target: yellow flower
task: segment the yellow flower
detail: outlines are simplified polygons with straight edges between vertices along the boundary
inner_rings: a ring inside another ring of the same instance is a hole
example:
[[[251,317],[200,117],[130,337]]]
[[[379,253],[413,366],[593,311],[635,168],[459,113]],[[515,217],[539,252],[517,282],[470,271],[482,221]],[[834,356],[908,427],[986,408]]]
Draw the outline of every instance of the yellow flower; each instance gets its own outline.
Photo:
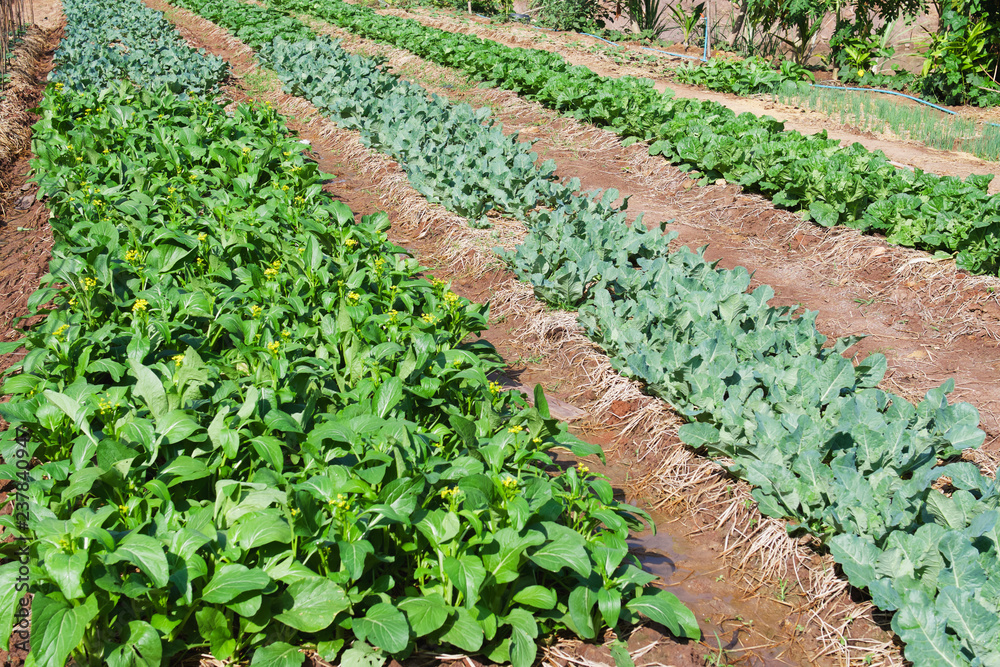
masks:
[[[434,314],[426,313],[421,316],[421,320],[426,323],[431,324],[435,323],[437,321],[437,317]]]
[[[282,185],[281,189],[283,192],[287,192],[289,190],[289,186],[287,185]]]
[[[453,292],[450,291],[445,293],[444,298],[445,302],[450,306],[457,304],[459,300],[459,296]]]
[[[69,328],[69,325],[63,324],[53,332],[53,336],[57,339],[61,339],[62,337]]]
[[[197,240],[200,242],[204,242],[208,238],[206,233],[203,232],[198,234]]]
[[[85,277],[83,281],[83,287],[84,291],[88,291],[93,288],[96,287],[97,283],[96,279],[89,277]]]
[[[70,307],[71,306],[75,306],[77,303],[76,299],[75,298],[71,298],[69,302]]]
[[[286,329],[281,332],[281,336],[285,339],[287,340],[291,338],[292,334],[288,329]]]
[[[501,385],[495,382],[491,381],[489,384],[489,389],[491,393],[498,396],[501,390]]]
[[[277,276],[279,272],[275,269],[270,267],[266,269],[265,269],[264,273],[265,277],[271,278]]]
[[[347,298],[348,300],[354,302],[352,303],[357,303],[361,297],[355,292],[352,291],[347,294]]]
[[[346,238],[348,239],[345,239],[344,243],[348,248],[352,248],[357,245],[357,241],[355,239],[351,238]]]
[[[193,174],[190,174],[189,178],[192,182],[197,180],[198,176],[197,175],[192,173]]]
[[[532,439],[532,443],[537,444],[535,445],[540,444],[542,443],[542,439],[538,437],[536,437]]]
[[[104,154],[109,154],[109,152],[110,152],[108,148],[106,148],[101,152]]]
[[[515,425],[508,428],[508,432],[514,434],[515,434],[519,433],[523,431],[523,427],[519,425]]]
[[[397,322],[398,318],[398,313],[396,310],[392,309],[388,311],[389,319],[390,322],[393,323]]]
[[[173,355],[172,359],[177,367],[181,366],[184,358],[184,354]]]
[[[251,317],[255,319],[261,315],[263,311],[262,307],[258,305],[252,305],[250,311]]]
[[[507,477],[503,480],[502,484],[505,490],[510,491],[515,489],[519,486],[517,480],[512,477]]]
[[[280,260],[276,260],[271,263],[271,266],[276,270],[280,270],[282,266],[282,262]]]
[[[277,341],[267,344],[267,348],[271,353],[276,355],[280,348],[281,343]]]
[[[140,256],[137,250],[132,249],[132,250],[127,251],[125,255],[125,259],[127,262],[134,263],[138,261]]]
[[[148,305],[148,301],[144,299],[137,299],[132,307],[132,312],[142,312],[146,310]]]
[[[580,463],[577,467],[578,474],[582,477],[587,475],[590,471],[588,467],[584,464]]]
[[[243,147],[242,149],[242,153],[245,155],[249,154],[251,151],[250,147]]]
[[[128,514],[128,510],[127,506],[123,505],[118,505],[118,509],[119,511],[122,515],[126,515]]]

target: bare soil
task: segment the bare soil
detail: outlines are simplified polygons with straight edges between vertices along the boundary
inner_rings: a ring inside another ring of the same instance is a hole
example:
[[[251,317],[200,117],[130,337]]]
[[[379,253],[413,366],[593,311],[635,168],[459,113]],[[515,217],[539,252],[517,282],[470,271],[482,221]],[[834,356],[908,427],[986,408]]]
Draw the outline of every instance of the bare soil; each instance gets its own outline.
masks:
[[[535,48],[560,53],[570,64],[586,66],[600,75],[617,77],[627,75],[652,79],[659,91],[670,89],[679,97],[716,101],[738,113],[749,112],[759,116],[767,115],[785,123],[786,129],[808,134],[826,130],[830,138],[839,140],[846,145],[857,142],[872,150],[881,150],[895,163],[937,174],[964,178],[971,174],[996,173],[998,163],[985,161],[967,153],[934,149],[915,141],[903,141],[886,134],[874,133],[843,124],[826,114],[755,97],[742,97],[678,83],[666,75],[666,67],[678,65],[683,60],[662,55],[636,44],[624,44],[623,48],[640,57],[656,56],[656,63],[633,62],[619,65],[607,54],[588,51],[594,47],[614,48],[600,40],[580,34],[544,31],[517,24],[494,24],[487,19],[459,12],[415,7],[408,10],[382,8],[379,13],[413,19],[426,25],[454,32],[473,34],[511,46]],[[995,121],[1000,120],[1000,109],[980,109],[969,107],[950,108],[969,119]],[[674,46],[671,51],[700,55],[702,51]],[[991,192],[1000,192],[1000,181],[995,180],[990,187]]]
[[[675,434],[666,431],[663,403],[641,395],[637,387],[621,378],[611,381],[630,386],[624,400],[603,401],[609,394],[595,377],[614,375],[605,357],[581,336],[570,313],[550,313],[483,249],[490,237],[414,194],[398,164],[361,147],[356,134],[338,129],[319,118],[310,104],[280,93],[274,82],[267,90],[247,48],[224,31],[186,11],[170,8],[161,0],[146,0],[151,7],[163,10],[190,43],[229,60],[235,74],[225,93],[235,101],[253,96],[272,101],[283,113],[299,116],[290,126],[308,141],[322,171],[336,175],[324,188],[360,215],[385,209],[393,223],[389,237],[416,255],[433,275],[451,280],[453,289],[472,300],[494,303],[489,330],[482,333],[508,361],[507,376],[526,385],[541,383],[551,396],[586,409],[587,416],[573,426],[575,434],[606,446],[611,464],[605,471],[616,485],[651,507],[652,487],[643,482],[659,469],[665,451],[685,453]],[[832,664],[831,649],[843,635],[851,657],[858,659],[869,651],[881,661],[893,662],[891,644],[866,605],[855,605],[844,582],[828,599],[817,600],[801,594],[801,589],[789,584],[791,578],[807,582],[833,569],[829,559],[792,546],[781,552],[789,581],[771,581],[775,588],[762,586],[760,575],[750,574],[752,557],[727,543],[736,525],[744,520],[740,513],[722,516],[711,502],[703,515],[693,515],[685,501],[666,504],[659,515],[666,527],[658,537],[639,536],[633,547],[666,576],[668,585],[691,606],[704,626],[706,643],[677,642],[651,627],[632,637],[629,647],[641,654],[639,664],[703,664],[705,655],[724,653],[753,664]],[[612,665],[608,648],[566,640],[545,648],[547,659],[557,665],[589,660]],[[743,506],[747,488],[724,477],[716,465],[708,474],[718,479],[732,500]],[[861,619],[832,642],[825,638],[836,624],[822,619],[849,617]],[[651,414],[659,420],[657,442],[647,441]],[[502,220],[495,220],[502,243],[514,234]]]
[[[33,25],[23,43],[16,53],[14,72],[5,95],[0,116],[0,137],[4,138],[0,151],[0,343],[15,340],[20,336],[15,327],[15,320],[27,313],[27,298],[38,288],[40,279],[47,271],[52,238],[48,209],[34,197],[38,186],[28,181],[29,171],[31,128],[37,117],[29,111],[40,102],[48,73],[52,68],[52,57],[62,35],[62,25],[55,23],[49,28]],[[41,16],[61,15],[59,5],[48,0],[35,4],[36,21]],[[21,355],[0,355],[0,373],[8,369]],[[31,322],[23,322],[18,326],[27,326]]]

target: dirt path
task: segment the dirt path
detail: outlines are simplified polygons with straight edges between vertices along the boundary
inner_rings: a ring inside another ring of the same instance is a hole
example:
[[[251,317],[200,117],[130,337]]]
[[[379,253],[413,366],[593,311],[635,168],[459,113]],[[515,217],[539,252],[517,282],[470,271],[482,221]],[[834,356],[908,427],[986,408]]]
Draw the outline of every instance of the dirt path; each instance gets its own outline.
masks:
[[[61,37],[63,17],[60,3],[47,0],[35,4],[36,23],[15,54],[13,73],[5,98],[0,105],[0,215],[0,342],[7,342],[20,337],[13,325],[15,319],[27,312],[27,298],[38,288],[39,280],[47,271],[52,239],[48,210],[35,197],[37,185],[28,182],[30,153],[31,127],[37,117],[29,111],[40,102],[48,73],[52,67],[52,55]],[[2,355],[0,359],[0,373],[16,361],[16,355]]]
[[[746,500],[748,488],[725,477],[718,466],[690,454],[676,438],[676,420],[660,401],[642,395],[638,387],[612,372],[606,357],[584,338],[571,313],[551,312],[532,298],[530,290],[500,266],[488,247],[514,241],[523,231],[518,223],[497,219],[493,230],[473,230],[461,219],[417,196],[397,163],[363,148],[356,133],[338,129],[302,100],[282,94],[275,80],[255,69],[247,47],[220,29],[184,10],[171,9],[161,0],[146,0],[151,7],[163,10],[192,44],[227,59],[233,65],[234,79],[226,93],[238,100],[249,94],[272,101],[281,112],[302,119],[290,126],[307,139],[322,170],[337,175],[325,188],[359,215],[385,209],[393,223],[389,237],[413,252],[437,276],[452,280],[455,291],[474,300],[492,302],[491,328],[483,334],[511,362],[506,374],[524,384],[543,383],[550,395],[585,408],[587,415],[573,426],[578,434],[609,449],[611,479],[641,499],[655,490],[642,482],[672,456],[679,476],[677,486],[691,489],[680,497],[649,499],[664,504],[663,523],[679,519],[656,539],[633,544],[671,572],[670,587],[695,608],[709,642],[704,646],[678,642],[647,629],[629,641],[634,651],[644,651],[642,664],[702,665],[705,654],[718,653],[715,632],[732,655],[753,664],[826,664],[871,654],[877,663],[899,661],[867,606],[852,603],[845,584],[834,576],[831,562],[788,538],[781,523],[763,520]],[[563,640],[545,650],[556,665],[583,659],[612,663],[606,649]],[[773,545],[771,550],[750,549],[753,539],[727,552],[730,537],[748,533]],[[867,619],[845,624],[844,618]],[[803,594],[821,589],[826,595]]]
[[[526,47],[558,52],[571,64],[585,66],[601,75],[617,77],[627,75],[652,79],[659,91],[670,89],[679,97],[716,101],[738,113],[749,112],[759,116],[768,115],[785,123],[787,129],[810,135],[824,129],[833,138],[847,145],[857,142],[872,150],[882,150],[893,162],[937,174],[964,178],[971,174],[996,173],[1000,167],[998,163],[985,161],[966,153],[937,150],[918,142],[893,139],[845,125],[822,113],[760,99],[716,92],[671,81],[664,76],[665,64],[676,65],[680,60],[668,59],[650,65],[635,63],[619,65],[605,54],[589,52],[586,47],[609,46],[599,40],[574,33],[553,33],[511,24],[494,24],[485,19],[460,14],[429,16],[430,10],[416,7],[412,10],[384,9],[378,13],[417,20],[423,24],[449,31],[475,35],[515,47]],[[1000,192],[1000,179],[995,179],[989,188],[992,193]],[[653,53],[633,47],[634,52],[642,54]]]

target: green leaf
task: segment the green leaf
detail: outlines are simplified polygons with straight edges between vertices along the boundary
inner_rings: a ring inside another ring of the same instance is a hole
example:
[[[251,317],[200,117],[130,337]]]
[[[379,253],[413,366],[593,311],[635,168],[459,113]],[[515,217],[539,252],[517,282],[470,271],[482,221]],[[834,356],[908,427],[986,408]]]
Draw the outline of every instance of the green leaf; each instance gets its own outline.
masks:
[[[16,559],[0,566],[0,648],[7,647],[12,630],[14,614],[19,605],[19,600],[28,593],[27,589],[18,591],[17,580],[20,564]],[[22,584],[27,587],[27,580]]]
[[[532,585],[519,590],[515,595],[513,599],[515,603],[526,605],[539,609],[551,609],[555,608],[557,601],[557,595],[552,589],[538,585]]]
[[[399,403],[403,395],[402,382],[400,378],[394,376],[384,381],[376,390],[374,399],[376,415],[381,418],[385,418],[395,405]]]
[[[484,633],[482,628],[472,615],[469,610],[464,607],[452,609],[452,616],[446,630],[440,637],[442,643],[451,644],[471,653],[477,652],[483,647]]]
[[[107,659],[108,667],[160,667],[162,660],[162,644],[159,633],[149,623],[139,620],[128,623],[128,632],[123,644],[110,653]]]
[[[404,650],[409,643],[410,628],[405,615],[390,603],[377,603],[370,608],[363,618],[354,619],[354,627],[357,633],[376,646],[390,653],[398,653]]]
[[[906,645],[905,656],[907,660],[922,667],[966,667],[969,663],[961,653],[961,645],[957,638],[946,633],[946,619],[935,611],[935,605],[927,594],[917,589],[909,594],[903,605],[892,618],[891,625],[893,630]]]
[[[158,420],[168,411],[168,404],[163,384],[153,371],[131,359],[130,364],[133,376],[137,378],[134,393],[142,398],[154,419]]]
[[[319,577],[309,577],[293,582],[281,597],[284,611],[276,615],[274,619],[303,632],[318,632],[330,626],[338,613],[349,608],[350,603],[344,591],[330,580]]]
[[[487,571],[478,557],[466,554],[458,558],[446,557],[444,563],[444,570],[458,590],[462,593],[465,607],[472,607],[479,601],[481,588],[487,576]]]
[[[532,638],[520,628],[516,627],[512,630],[510,655],[512,667],[532,667],[537,653],[537,646],[533,638]]]
[[[130,533],[120,542],[108,561],[109,563],[125,561],[135,565],[150,578],[154,585],[161,588],[166,586],[169,579],[169,568],[162,544],[157,540],[151,537],[135,533]]]
[[[634,662],[627,648],[627,646],[622,640],[616,640],[611,644],[610,649],[611,655],[615,662],[615,667],[636,667]]]
[[[339,663],[339,667],[381,667],[384,663],[387,656],[382,650],[371,646],[366,642],[362,640],[356,640],[350,648],[343,652]]]
[[[251,663],[251,667],[297,667],[305,661],[306,656],[299,648],[283,642],[277,642],[255,650]]]
[[[593,609],[597,601],[597,593],[584,583],[579,583],[571,592],[568,599],[568,605],[569,613],[576,631],[584,639],[595,639],[598,629],[594,622]]]
[[[182,410],[172,410],[156,418],[156,423],[159,436],[166,442],[170,444],[175,444],[186,439],[198,431],[202,427],[192,417]]]
[[[233,629],[230,625],[224,613],[215,607],[204,607],[195,612],[195,619],[202,638],[208,642],[211,653],[217,660],[227,660],[233,655],[237,648]]]
[[[360,579],[364,572],[365,562],[367,555],[374,554],[374,547],[368,540],[359,540],[357,541],[338,541],[338,547],[342,563],[344,567],[353,581]]]
[[[585,549],[586,541],[580,534],[562,525],[550,522],[542,522],[542,528],[548,541],[529,553],[529,558],[539,566],[557,574],[563,567],[567,567],[583,577],[589,576],[591,564]]]
[[[701,636],[700,629],[694,615],[674,594],[661,590],[657,590],[651,594],[650,589],[646,589],[641,596],[631,600],[625,605],[629,610],[644,615],[650,619],[667,627],[676,636],[699,640]]]
[[[221,566],[201,593],[201,600],[211,604],[226,604],[238,596],[246,592],[263,590],[271,581],[270,577],[260,569],[251,569],[241,564],[235,563]]]
[[[405,612],[410,625],[416,637],[421,637],[436,631],[443,626],[448,619],[450,609],[442,596],[438,594],[433,594],[424,596],[403,598],[396,605]]]
[[[43,595],[34,595],[32,602],[32,611],[31,650],[25,663],[27,667],[46,667],[66,664],[68,656],[82,640],[86,628],[97,615],[99,610],[97,599],[94,595],[89,596],[82,605],[73,607]]]

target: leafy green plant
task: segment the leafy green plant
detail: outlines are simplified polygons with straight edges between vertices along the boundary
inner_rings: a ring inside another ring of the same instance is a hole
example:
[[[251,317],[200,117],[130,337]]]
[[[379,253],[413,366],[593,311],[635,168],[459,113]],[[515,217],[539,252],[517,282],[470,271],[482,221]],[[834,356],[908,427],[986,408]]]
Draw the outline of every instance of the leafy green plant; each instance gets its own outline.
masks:
[[[625,0],[625,10],[630,20],[639,32],[648,34],[657,37],[669,27],[669,15],[666,11],[665,0]]]
[[[537,12],[537,23],[561,31],[569,31],[588,32],[602,26],[605,19],[610,18],[609,12],[601,3],[594,0],[536,0],[532,6],[532,11]]]
[[[704,14],[705,3],[703,2],[693,5],[690,11],[685,11],[681,3],[677,2],[676,4],[668,6],[668,11],[675,22],[682,32],[682,42],[685,47],[690,46],[690,40],[696,29]]]
[[[55,53],[55,61],[74,65],[55,70],[51,80],[80,91],[109,85],[117,79],[128,78],[143,86],[166,87],[175,93],[187,91],[197,94],[211,92],[227,74],[228,66],[221,58],[193,50],[188,47],[161,13],[151,10],[138,0],[97,0],[84,6],[80,3],[68,2],[65,11],[70,29]]]

